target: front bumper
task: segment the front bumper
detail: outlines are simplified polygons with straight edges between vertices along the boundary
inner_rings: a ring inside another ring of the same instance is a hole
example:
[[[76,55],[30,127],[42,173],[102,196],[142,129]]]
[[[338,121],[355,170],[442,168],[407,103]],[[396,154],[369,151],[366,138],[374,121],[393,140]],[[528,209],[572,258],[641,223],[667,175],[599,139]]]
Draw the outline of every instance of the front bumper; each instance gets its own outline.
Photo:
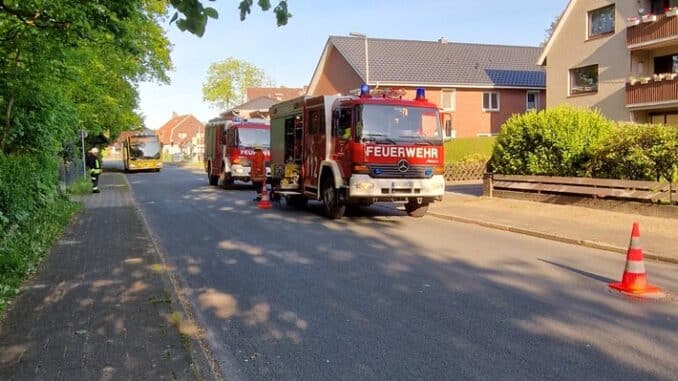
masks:
[[[245,181],[249,181],[250,178],[251,168],[250,166],[234,165],[231,168],[231,177],[235,179]],[[270,178],[271,174],[271,167],[266,167],[267,178]]]
[[[445,189],[445,180],[443,175],[435,175],[428,179],[379,179],[373,178],[368,175],[354,175],[350,178],[348,194],[348,198],[359,198],[388,199],[414,197],[440,198],[444,195]]]
[[[130,161],[129,165],[129,169],[132,170],[140,170],[157,169],[161,169],[163,165],[162,166],[162,162],[156,161],[155,161],[133,160],[135,161]]]

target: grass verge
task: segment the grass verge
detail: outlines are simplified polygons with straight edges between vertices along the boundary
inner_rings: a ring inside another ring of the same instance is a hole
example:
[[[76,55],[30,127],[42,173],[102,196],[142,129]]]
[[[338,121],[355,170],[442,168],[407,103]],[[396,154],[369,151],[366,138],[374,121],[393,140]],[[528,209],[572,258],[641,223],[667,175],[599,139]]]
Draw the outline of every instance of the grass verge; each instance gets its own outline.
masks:
[[[3,315],[3,312],[19,292],[22,281],[35,272],[39,264],[51,248],[53,244],[71,220],[72,216],[80,209],[80,204],[73,202],[62,196],[58,196],[55,201],[18,224],[0,237],[0,319]]]
[[[92,193],[92,184],[91,179],[83,176],[74,181],[67,189],[67,193],[74,195],[84,195]]]
[[[453,163],[465,161],[472,157],[488,159],[492,156],[492,151],[497,137],[476,137],[474,138],[460,138],[445,142],[445,163]]]

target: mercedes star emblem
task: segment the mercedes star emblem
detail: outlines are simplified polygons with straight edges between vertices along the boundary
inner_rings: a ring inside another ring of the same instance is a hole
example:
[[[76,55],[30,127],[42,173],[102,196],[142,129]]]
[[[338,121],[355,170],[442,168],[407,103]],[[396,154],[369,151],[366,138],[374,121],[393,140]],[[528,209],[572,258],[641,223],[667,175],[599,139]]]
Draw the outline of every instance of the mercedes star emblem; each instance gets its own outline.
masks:
[[[409,164],[406,159],[402,159],[397,163],[397,167],[399,171],[403,173],[409,170]]]

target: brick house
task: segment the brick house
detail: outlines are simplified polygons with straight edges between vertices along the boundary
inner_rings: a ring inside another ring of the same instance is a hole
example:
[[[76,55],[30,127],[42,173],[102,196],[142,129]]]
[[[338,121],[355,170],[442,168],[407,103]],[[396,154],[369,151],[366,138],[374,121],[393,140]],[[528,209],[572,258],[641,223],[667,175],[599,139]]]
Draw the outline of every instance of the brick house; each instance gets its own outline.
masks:
[[[547,101],[549,105],[567,103],[582,107],[598,108],[606,117],[614,120],[672,124],[678,124],[678,0],[646,0],[624,1],[598,0],[570,0],[562,14],[559,22],[538,60],[538,64],[546,68]]]
[[[327,41],[308,88],[307,95],[319,95],[346,94],[359,88],[365,82],[373,88],[395,88],[407,90],[407,97],[413,98],[417,87],[426,87],[428,99],[440,107],[446,133],[458,137],[472,137],[498,134],[501,126],[508,117],[533,109],[539,110],[545,108],[545,74],[543,69],[535,64],[541,49],[536,47],[451,43],[443,39],[436,41],[421,41],[332,36]]]
[[[220,114],[221,119],[232,120],[237,117],[246,119],[257,118],[269,119],[269,108],[276,103],[298,97],[305,94],[306,88],[290,88],[257,87],[253,88],[248,88],[246,92],[247,96],[247,101],[240,105],[234,107]]]
[[[295,98],[304,95],[306,92],[306,88],[297,88],[275,87],[255,87],[246,89],[247,102],[251,101],[261,97],[265,97],[277,100],[278,102],[287,100]]]
[[[265,96],[261,96],[237,106],[220,114],[220,117],[227,120],[232,120],[236,117],[246,119],[259,118],[268,119],[269,115],[269,110],[271,106],[279,102],[279,100]]]
[[[192,115],[178,115],[173,113],[173,117],[156,131],[160,141],[163,145],[163,151],[174,155],[179,154],[186,156],[201,155],[204,151],[204,125]]]

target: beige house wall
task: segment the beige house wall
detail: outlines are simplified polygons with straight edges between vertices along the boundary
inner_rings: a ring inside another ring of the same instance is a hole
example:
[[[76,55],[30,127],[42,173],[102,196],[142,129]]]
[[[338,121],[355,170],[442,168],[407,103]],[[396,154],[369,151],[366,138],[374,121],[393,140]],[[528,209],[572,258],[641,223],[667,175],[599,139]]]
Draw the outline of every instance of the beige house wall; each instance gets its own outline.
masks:
[[[631,114],[625,105],[625,83],[631,72],[631,56],[626,43],[626,19],[632,15],[637,15],[638,3],[634,0],[613,1],[609,0],[574,0],[573,7],[554,36],[547,56],[546,67],[547,76],[546,83],[547,88],[546,103],[551,107],[561,104],[571,104],[575,106],[597,108],[607,117],[615,120],[626,121],[631,120]],[[569,69],[598,64],[599,81],[597,93],[570,96],[569,92],[570,80]],[[591,39],[588,38],[588,12],[611,4],[615,4],[615,33]]]

